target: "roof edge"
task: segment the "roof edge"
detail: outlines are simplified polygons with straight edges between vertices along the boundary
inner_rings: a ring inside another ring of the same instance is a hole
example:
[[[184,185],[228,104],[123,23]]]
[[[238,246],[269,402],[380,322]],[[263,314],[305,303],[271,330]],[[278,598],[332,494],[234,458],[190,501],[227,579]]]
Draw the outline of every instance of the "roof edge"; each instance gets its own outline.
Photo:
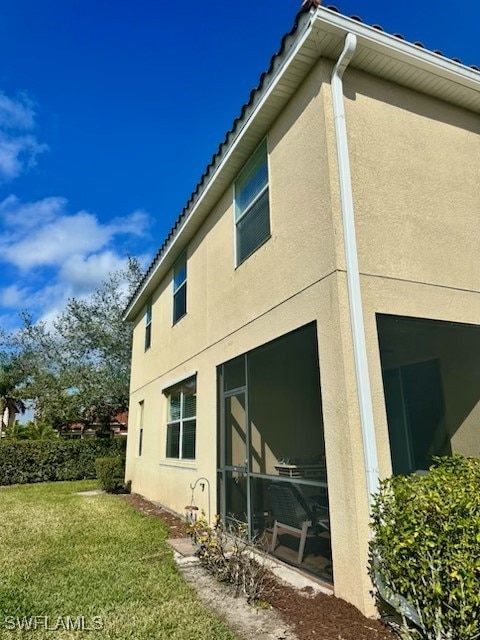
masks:
[[[181,236],[187,224],[202,201],[218,173],[228,160],[246,131],[249,123],[254,117],[255,113],[275,86],[276,82],[295,55],[298,47],[311,30],[315,11],[307,12],[301,11],[296,17],[293,27],[282,39],[280,49],[271,59],[269,69],[260,75],[259,84],[250,93],[249,102],[244,104],[240,114],[234,121],[232,127],[226,134],[225,138],[220,144],[187,203],[155,256],[141,281],[129,301],[123,315],[124,321],[133,321],[138,313],[142,295],[151,283],[164,259],[170,252]]]
[[[159,270],[184,235],[190,221],[208,193],[217,176],[239,144],[258,110],[267,98],[294,58],[299,47],[315,26],[325,23],[343,33],[353,32],[359,39],[360,44],[368,44],[391,50],[406,62],[435,70],[453,81],[465,83],[480,88],[480,75],[478,67],[464,65],[458,59],[449,59],[439,52],[427,49],[420,43],[406,41],[401,35],[385,33],[378,25],[368,26],[355,16],[349,17],[342,14],[334,7],[326,6],[298,13],[292,28],[282,39],[279,51],[272,56],[268,70],[261,75],[258,85],[250,92],[249,101],[243,105],[240,115],[236,118],[211,160],[192,194],[151,263],[144,276],[128,303],[123,316],[124,321],[133,321],[138,315],[153,284],[157,279]]]

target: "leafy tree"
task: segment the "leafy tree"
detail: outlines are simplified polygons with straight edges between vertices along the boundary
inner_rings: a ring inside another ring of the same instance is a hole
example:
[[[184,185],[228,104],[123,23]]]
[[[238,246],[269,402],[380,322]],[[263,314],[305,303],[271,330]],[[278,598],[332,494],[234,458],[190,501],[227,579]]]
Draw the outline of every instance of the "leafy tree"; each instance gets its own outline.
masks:
[[[23,325],[10,339],[9,348],[14,351],[18,375],[21,380],[21,398],[34,404],[36,418],[57,430],[72,422],[100,423],[107,432],[112,416],[128,408],[132,326],[123,322],[122,315],[128,299],[142,277],[138,260],[130,259],[127,268],[113,272],[88,298],[71,298],[62,313],[49,325],[44,322],[35,322],[27,312],[22,315]]]

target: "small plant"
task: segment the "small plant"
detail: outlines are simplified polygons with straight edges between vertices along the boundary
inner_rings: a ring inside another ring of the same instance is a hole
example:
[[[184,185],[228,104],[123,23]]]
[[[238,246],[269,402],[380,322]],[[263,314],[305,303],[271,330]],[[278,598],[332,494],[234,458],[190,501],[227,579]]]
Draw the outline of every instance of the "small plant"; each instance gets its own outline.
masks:
[[[203,512],[201,518],[188,526],[188,531],[194,543],[198,545],[197,555],[203,567],[220,581],[227,583],[232,586],[236,597],[244,595],[248,602],[254,604],[263,603],[267,590],[267,579],[268,573],[265,563],[266,554],[258,542],[249,540],[248,535],[247,525],[241,524],[225,526],[220,517],[216,516],[213,525],[209,525]]]
[[[103,458],[97,458],[95,462],[95,466],[99,482],[102,489],[110,493],[118,493],[124,489],[124,464],[122,458],[118,457],[107,457]]]
[[[416,610],[418,617],[417,624],[426,640],[477,640],[480,635],[480,460],[457,456],[436,459],[428,474],[392,477],[382,482],[374,503],[372,523],[374,538],[370,546],[371,561],[370,570],[375,584],[381,579],[390,593],[405,599]],[[418,633],[409,628],[404,617],[402,633],[405,638],[418,638]]]

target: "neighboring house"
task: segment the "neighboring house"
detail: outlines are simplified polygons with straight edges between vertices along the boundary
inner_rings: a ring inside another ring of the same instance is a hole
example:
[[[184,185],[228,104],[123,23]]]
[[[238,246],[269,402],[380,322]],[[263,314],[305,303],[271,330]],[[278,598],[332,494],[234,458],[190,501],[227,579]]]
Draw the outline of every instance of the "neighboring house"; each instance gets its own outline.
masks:
[[[102,429],[103,425],[98,422],[93,422],[86,423],[79,422],[73,423],[67,425],[60,430],[60,435],[65,438],[82,439],[96,438],[98,431]],[[112,417],[110,424],[110,433],[111,437],[126,437],[128,432],[128,412],[122,412]]]
[[[198,507],[234,520],[247,520],[252,535],[265,532],[277,555],[333,584],[335,593],[367,613],[373,612],[367,568],[369,529],[369,495],[381,477],[428,468],[432,456],[452,452],[480,455],[480,72],[325,7],[301,14],[222,144],[130,302],[124,316],[134,325],[127,473],[133,490],[182,514],[191,499],[190,484],[203,477],[193,496]],[[309,517],[318,527],[302,525]]]

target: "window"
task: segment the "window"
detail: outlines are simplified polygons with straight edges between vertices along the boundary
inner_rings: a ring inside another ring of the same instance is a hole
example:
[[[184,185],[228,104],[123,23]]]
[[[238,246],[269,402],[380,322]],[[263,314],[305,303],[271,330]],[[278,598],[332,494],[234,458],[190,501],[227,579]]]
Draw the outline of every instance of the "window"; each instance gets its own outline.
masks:
[[[146,305],[145,322],[145,351],[150,348],[151,344],[151,336],[152,314],[152,302],[153,301],[149,300]]]
[[[191,460],[195,458],[196,432],[196,378],[193,377],[170,389],[166,392],[168,403],[167,437],[166,448],[166,457],[170,458]]]
[[[186,302],[187,280],[187,271],[186,254],[184,253],[177,261],[174,266],[173,291],[173,324],[179,321],[186,313]]]
[[[139,404],[139,416],[138,420],[139,428],[138,453],[139,458],[140,457],[142,456],[143,442],[143,431],[144,409],[144,401],[140,401]]]
[[[236,260],[238,265],[247,258],[270,237],[269,193],[267,151],[267,144],[265,140],[250,159],[238,177],[234,185],[235,197],[234,209],[235,213],[236,241]]]

